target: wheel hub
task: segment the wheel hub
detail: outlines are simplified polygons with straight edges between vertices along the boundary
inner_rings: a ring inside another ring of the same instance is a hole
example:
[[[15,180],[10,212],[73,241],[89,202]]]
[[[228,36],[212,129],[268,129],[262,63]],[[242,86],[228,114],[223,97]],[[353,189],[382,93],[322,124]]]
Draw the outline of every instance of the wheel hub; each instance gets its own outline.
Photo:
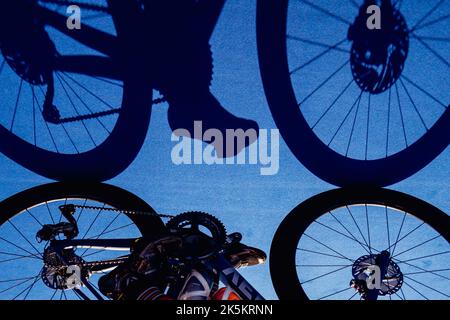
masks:
[[[367,7],[371,4],[376,4],[376,1],[366,1],[364,5],[360,8],[360,12],[354,23],[350,27],[348,33],[348,38],[352,43],[350,61],[353,78],[360,88],[364,91],[374,94],[379,94],[389,89],[398,79],[401,76],[408,53],[409,45],[409,39],[407,23],[399,11],[393,7],[390,0],[381,0],[381,29],[369,29],[366,24],[368,16],[366,12]]]
[[[380,257],[382,253],[375,255],[366,255],[362,256],[355,261],[352,267],[352,272],[353,278],[352,285],[365,297],[371,289],[367,285],[375,280],[377,276],[373,270],[377,269],[381,270],[380,278],[380,286],[371,290],[376,290],[377,295],[383,296],[386,295],[391,295],[399,291],[403,283],[403,275],[398,265],[388,256],[384,266],[380,265]]]

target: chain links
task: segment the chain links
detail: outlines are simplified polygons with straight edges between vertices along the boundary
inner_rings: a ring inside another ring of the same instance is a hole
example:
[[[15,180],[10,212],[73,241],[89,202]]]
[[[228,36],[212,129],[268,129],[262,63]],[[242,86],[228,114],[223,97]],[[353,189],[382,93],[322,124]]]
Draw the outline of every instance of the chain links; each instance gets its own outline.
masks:
[[[107,116],[119,113],[120,112],[122,108],[116,108],[110,110],[86,114],[72,117],[62,118],[55,121],[56,124],[60,124],[67,123],[76,122],[98,118]],[[157,98],[152,101],[152,105],[160,104],[165,102],[167,100],[164,98]]]
[[[152,216],[156,216],[162,218],[171,218],[175,217],[175,215],[165,214],[159,214],[155,212],[142,211],[136,210],[129,210],[112,208],[95,206],[79,205],[73,205],[74,208],[83,209],[93,210],[97,210],[122,213],[129,215],[135,215]]]

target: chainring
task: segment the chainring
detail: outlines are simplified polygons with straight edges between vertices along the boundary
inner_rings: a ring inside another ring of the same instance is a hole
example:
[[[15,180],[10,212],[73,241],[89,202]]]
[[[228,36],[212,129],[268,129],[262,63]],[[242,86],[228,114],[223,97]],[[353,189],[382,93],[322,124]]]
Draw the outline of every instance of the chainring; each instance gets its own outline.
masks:
[[[186,251],[192,256],[199,257],[205,257],[221,249],[226,241],[226,229],[221,221],[208,213],[194,211],[192,212],[186,212],[172,218],[166,225],[170,232],[176,234],[201,235],[199,243],[192,243],[186,247]],[[201,241],[201,238],[206,239],[208,241]],[[204,233],[205,229],[209,234]]]

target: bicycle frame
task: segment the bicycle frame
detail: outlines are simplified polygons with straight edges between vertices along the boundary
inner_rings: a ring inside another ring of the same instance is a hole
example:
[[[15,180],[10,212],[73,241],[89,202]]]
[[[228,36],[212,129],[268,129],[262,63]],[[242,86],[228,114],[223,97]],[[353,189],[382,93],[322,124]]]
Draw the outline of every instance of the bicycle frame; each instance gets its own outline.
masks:
[[[226,287],[231,289],[235,293],[243,300],[265,300],[261,294],[232,266],[222,253],[218,253],[214,259],[204,261],[203,264],[210,270],[214,270],[219,274],[219,279]],[[135,239],[91,239],[69,240],[54,240],[50,246],[58,253],[65,249],[83,248],[96,249],[101,249],[113,251],[128,251]],[[91,284],[85,279],[81,279],[82,282],[93,295],[98,299],[103,300],[103,298]],[[102,269],[95,272],[101,272],[118,265],[123,262],[123,258],[108,260],[109,263]],[[78,289],[74,289],[84,300],[90,300],[85,294]]]
[[[67,17],[61,14],[36,4],[37,13],[44,24],[51,26],[65,35],[90,48],[106,56],[106,57],[90,55],[60,55],[55,57],[53,65],[55,71],[63,71],[83,74],[95,77],[100,77],[118,80],[122,80],[120,59],[123,54],[118,38],[115,36],[87,25],[83,25],[81,29],[74,31],[68,29],[66,25]],[[211,36],[226,0],[218,0],[214,1],[204,0],[197,4],[198,20],[205,39],[209,39]],[[111,14],[116,23],[116,27],[120,28],[124,21],[136,21],[137,10],[127,10],[132,6],[128,1],[112,0],[107,0]],[[150,0],[155,3],[161,0]]]

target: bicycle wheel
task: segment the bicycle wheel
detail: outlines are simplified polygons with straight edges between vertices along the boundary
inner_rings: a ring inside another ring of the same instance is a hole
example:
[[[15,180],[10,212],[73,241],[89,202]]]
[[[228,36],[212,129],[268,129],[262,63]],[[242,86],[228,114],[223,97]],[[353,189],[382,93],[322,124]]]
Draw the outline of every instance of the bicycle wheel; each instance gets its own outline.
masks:
[[[337,186],[366,185],[386,186],[400,181],[417,172],[441,153],[450,143],[450,129],[449,92],[450,73],[448,59],[450,52],[448,35],[450,4],[443,1],[395,1],[391,7],[382,7],[382,30],[369,30],[365,24],[369,16],[365,10],[371,1],[347,1],[334,7],[331,2],[302,0],[296,1],[281,0],[277,1],[258,1],[257,16],[257,34],[260,69],[267,100],[275,122],[291,151],[303,165],[320,178]],[[391,1],[383,1],[385,6],[390,5]]]
[[[350,282],[356,277],[355,272],[363,270],[373,263],[376,257],[385,251],[390,254],[386,262],[386,272],[378,293],[378,299],[450,299],[450,245],[450,219],[445,213],[425,202],[400,192],[379,188],[345,188],[328,191],[313,197],[298,205],[283,221],[276,232],[270,251],[270,270],[275,289],[280,299],[356,299],[360,296],[350,286]]]
[[[105,0],[94,5],[85,2],[77,3],[81,11],[81,30],[70,30],[66,25],[66,9],[70,3],[66,1],[41,0],[37,1],[15,0],[2,3],[0,42],[0,87],[0,151],[22,166],[45,177],[57,180],[88,180],[101,181],[109,179],[120,173],[133,161],[143,144],[150,120],[152,92],[151,85],[144,81],[144,72],[138,64],[142,61],[133,44],[123,42],[134,37],[126,36],[127,32],[116,32],[117,25],[113,20]],[[121,47],[129,51],[124,53]]]
[[[0,203],[0,299],[35,299],[39,300],[56,299],[73,299],[80,298],[76,291],[59,289],[51,280],[51,268],[44,266],[45,249],[48,248],[48,241],[37,242],[37,232],[47,224],[53,225],[66,220],[62,216],[58,206],[72,204],[81,206],[73,216],[77,221],[79,233],[75,239],[102,239],[137,238],[143,236],[158,236],[166,229],[160,217],[126,214],[108,209],[133,210],[154,213],[153,209],[145,202],[136,196],[120,188],[104,184],[89,184],[54,183],[36,187],[17,194]],[[118,251],[112,251],[97,249],[77,248],[74,253],[74,257],[83,259],[83,263],[113,259],[119,256]],[[96,273],[89,276],[89,283],[95,288],[100,274]],[[81,290],[90,298],[94,297],[84,286]]]

